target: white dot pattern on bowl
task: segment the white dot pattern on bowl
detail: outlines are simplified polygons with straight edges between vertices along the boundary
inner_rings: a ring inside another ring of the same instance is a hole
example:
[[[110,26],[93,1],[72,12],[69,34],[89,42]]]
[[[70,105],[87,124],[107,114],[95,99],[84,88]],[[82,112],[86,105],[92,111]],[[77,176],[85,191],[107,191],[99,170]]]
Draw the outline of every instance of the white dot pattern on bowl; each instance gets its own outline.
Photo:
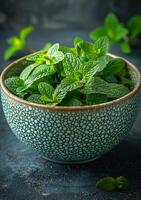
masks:
[[[40,153],[47,158],[53,160],[65,162],[79,162],[88,160],[93,159],[100,156],[112,148],[122,140],[127,134],[131,128],[135,119],[139,103],[138,94],[131,98],[131,99],[116,105],[107,107],[97,110],[90,110],[68,111],[54,111],[37,108],[25,105],[15,101],[11,99],[2,92],[2,102],[5,115],[10,126],[13,132],[20,140]]]

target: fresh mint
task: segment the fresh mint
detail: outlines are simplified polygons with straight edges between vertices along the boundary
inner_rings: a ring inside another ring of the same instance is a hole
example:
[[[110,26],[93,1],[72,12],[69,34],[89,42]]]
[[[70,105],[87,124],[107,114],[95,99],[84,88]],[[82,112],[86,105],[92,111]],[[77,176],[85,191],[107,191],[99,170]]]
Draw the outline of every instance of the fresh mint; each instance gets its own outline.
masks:
[[[93,30],[89,35],[91,39],[96,40],[103,36],[107,36],[112,44],[117,43],[115,44],[119,44],[120,50],[124,53],[131,53],[132,49],[132,48],[136,42],[136,41],[141,35],[141,15],[134,16],[130,18],[126,25],[122,24],[118,18],[114,13],[109,13],[106,17],[104,21],[104,23],[102,27],[99,27]]]
[[[102,190],[105,191],[109,192],[117,190],[125,191],[126,190],[129,188],[129,182],[126,177],[122,176],[120,176],[115,178],[113,177],[106,177],[102,178],[96,182],[96,186],[97,188]]]
[[[10,77],[6,79],[5,83],[8,89],[14,94],[28,101],[53,106],[57,105],[60,106],[78,106],[91,105],[103,103],[119,98],[129,93],[133,86],[131,79],[129,78],[128,69],[126,65],[125,61],[120,58],[113,58],[107,54],[109,49],[109,41],[107,37],[101,37],[95,42],[87,42],[80,38],[74,38],[74,47],[66,47],[62,46],[58,43],[50,46],[44,51],[39,51],[29,55],[26,58],[28,65],[21,72],[19,76]]]
[[[8,60],[13,56],[19,51],[28,49],[29,50],[27,47],[26,42],[26,40],[29,35],[33,30],[33,27],[31,26],[27,26],[29,27],[26,27],[22,29],[21,30],[19,34],[19,36],[13,36],[7,40],[7,42],[9,45],[9,47],[5,50],[4,55],[4,60]]]

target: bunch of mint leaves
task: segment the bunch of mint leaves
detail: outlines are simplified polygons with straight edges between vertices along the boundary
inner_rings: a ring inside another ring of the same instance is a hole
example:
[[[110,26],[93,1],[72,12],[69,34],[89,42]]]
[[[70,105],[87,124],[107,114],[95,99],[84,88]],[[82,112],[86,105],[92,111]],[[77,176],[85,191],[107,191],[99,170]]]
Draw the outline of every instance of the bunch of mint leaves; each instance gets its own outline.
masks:
[[[107,36],[112,44],[117,43],[115,44],[119,44],[120,48],[120,50],[124,53],[131,53],[132,49],[132,48],[136,42],[140,37],[141,40],[141,15],[134,16],[130,18],[126,25],[123,25],[119,20],[117,16],[113,13],[109,13],[106,17],[104,21],[104,25],[101,27],[99,27],[94,30],[90,33],[90,38],[95,40],[103,36]]]
[[[85,41],[81,38],[77,37],[74,40],[74,46],[72,47],[63,46],[58,43],[54,44],[45,51],[39,51],[32,54],[26,57],[27,67],[21,72],[19,76],[8,77],[5,81],[7,88],[14,94],[19,97],[31,102],[53,106],[57,105],[66,106],[75,106],[92,105],[96,104],[103,103],[119,98],[127,94],[131,90],[133,86],[126,65],[125,61],[120,58],[113,58],[108,55],[107,54],[109,50],[109,41],[107,37],[102,37],[98,39],[95,43]]]

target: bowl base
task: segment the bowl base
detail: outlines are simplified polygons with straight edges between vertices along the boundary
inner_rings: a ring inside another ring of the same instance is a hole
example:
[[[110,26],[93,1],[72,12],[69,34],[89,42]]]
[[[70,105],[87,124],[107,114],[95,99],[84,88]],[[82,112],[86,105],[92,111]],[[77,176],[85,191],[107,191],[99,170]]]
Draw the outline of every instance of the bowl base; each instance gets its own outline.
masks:
[[[50,159],[45,157],[46,156],[41,156],[42,158],[50,162],[61,164],[83,164],[87,163],[92,162],[97,159],[101,157],[101,156],[96,157],[92,159],[85,160],[79,161],[62,161]]]

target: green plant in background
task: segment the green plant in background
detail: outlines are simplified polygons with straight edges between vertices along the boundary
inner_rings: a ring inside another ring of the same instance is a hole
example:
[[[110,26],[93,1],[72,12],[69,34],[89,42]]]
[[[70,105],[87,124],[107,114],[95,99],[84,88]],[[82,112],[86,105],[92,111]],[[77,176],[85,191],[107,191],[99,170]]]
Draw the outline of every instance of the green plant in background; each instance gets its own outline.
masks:
[[[27,66],[18,76],[10,77],[5,81],[8,89],[14,94],[26,100],[31,101],[36,103],[52,105],[63,105],[68,106],[89,105],[107,102],[125,95],[132,89],[132,81],[130,80],[128,72],[125,61],[119,58],[113,58],[107,55],[109,48],[109,41],[107,37],[102,37],[94,43],[85,41],[78,37],[74,39],[74,44],[73,48],[62,46],[57,43],[48,48],[47,44],[47,51],[40,51],[30,55],[26,57]]]
[[[95,40],[101,37],[102,36],[107,36],[112,44],[115,43],[119,44],[120,46],[121,51],[124,53],[130,53],[135,42],[141,35],[141,16],[135,16],[130,19],[129,20],[126,26],[125,26],[122,24],[114,13],[109,13],[106,17],[104,21],[104,25],[101,27],[99,27],[94,30],[90,33],[90,38]]]
[[[26,27],[22,29],[21,30],[19,34],[19,36],[13,36],[7,40],[7,41],[9,45],[9,47],[5,50],[4,55],[4,60],[8,60],[18,52],[18,51],[25,50],[27,49],[26,42],[26,40],[29,35],[33,30],[33,27],[31,26],[27,26],[29,27]]]
[[[116,189],[123,191],[127,190],[129,187],[129,181],[124,176],[120,176],[116,178],[112,177],[105,177],[101,179],[96,182],[96,186],[97,188],[108,192],[118,190]]]

